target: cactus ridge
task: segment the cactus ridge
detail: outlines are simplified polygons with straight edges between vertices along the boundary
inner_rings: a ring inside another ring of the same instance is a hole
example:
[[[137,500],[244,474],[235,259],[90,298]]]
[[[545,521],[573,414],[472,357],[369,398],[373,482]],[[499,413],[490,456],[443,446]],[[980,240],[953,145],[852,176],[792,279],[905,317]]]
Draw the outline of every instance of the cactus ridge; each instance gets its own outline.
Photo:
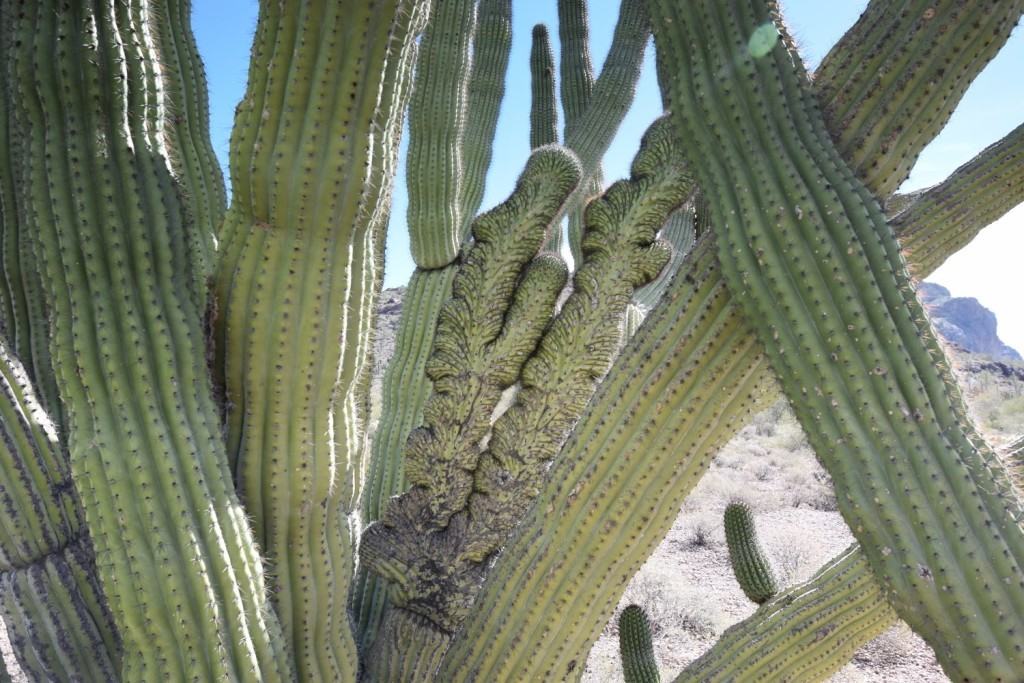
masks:
[[[714,224],[720,234],[719,253],[729,285],[758,332],[800,420],[838,488],[840,507],[879,576],[884,579],[897,611],[931,644],[951,677],[1011,677],[1022,668],[1019,616],[1023,614],[1024,535],[1015,520],[1020,514],[1004,473],[963,420],[964,410],[934,359],[941,357],[903,267],[899,249],[874,199],[850,172],[833,147],[799,65],[783,40],[761,58],[733,49],[738,36],[750,36],[758,25],[768,32],[778,15],[758,1],[746,1],[724,7],[705,2],[679,7],[657,4],[659,49],[673,67],[672,113],[717,216],[737,216]],[[737,74],[725,89],[710,85],[724,60],[733,63]],[[685,47],[698,38],[709,50],[698,55]]]
[[[845,665],[857,650],[898,620],[865,556],[855,544],[828,563],[809,580],[786,590],[764,604],[751,616],[726,630],[712,648],[692,663],[675,679],[676,683],[713,683],[778,680],[810,683],[826,679]]]
[[[775,574],[758,540],[753,515],[749,508],[741,503],[731,503],[726,508],[724,514],[724,524],[730,559],[736,578],[746,596],[752,601],[762,605],[776,595],[779,589]]]
[[[554,58],[546,27],[542,23],[533,27],[530,60],[531,87],[530,142],[531,149],[558,142],[558,116],[555,99],[555,85]]]
[[[641,607],[634,604],[626,607],[620,614],[618,622],[619,638],[619,646],[625,683],[659,683],[660,677],[653,649],[651,630],[647,615]]]

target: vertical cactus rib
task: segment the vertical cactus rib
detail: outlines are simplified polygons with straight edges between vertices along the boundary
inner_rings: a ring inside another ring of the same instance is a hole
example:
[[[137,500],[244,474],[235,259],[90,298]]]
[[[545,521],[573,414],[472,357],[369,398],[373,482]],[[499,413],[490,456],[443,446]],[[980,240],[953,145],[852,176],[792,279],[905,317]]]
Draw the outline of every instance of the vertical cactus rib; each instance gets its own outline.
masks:
[[[858,649],[892,625],[897,619],[863,554],[855,544],[828,563],[808,581],[788,589],[760,607],[753,615],[726,630],[712,648],[691,664],[675,679],[676,683],[740,683],[773,680],[809,683],[824,680],[844,666]]]
[[[466,107],[469,78],[472,72],[471,47],[476,26],[476,3],[472,0],[449,0],[434,3],[430,16],[429,27],[422,39],[409,115],[410,139],[424,141],[410,148],[407,158],[409,206],[407,222],[410,227],[410,246],[416,266],[433,270],[448,265],[460,250],[463,226],[468,225],[461,202],[464,159],[463,141],[466,133]]]
[[[613,612],[624,586],[669,529],[683,498],[705,472],[713,454],[752,411],[763,405],[763,386],[769,378],[767,364],[750,329],[730,300],[717,266],[711,234],[700,239],[661,300],[623,350],[610,374],[597,390],[550,471],[537,500],[497,557],[470,615],[452,643],[438,674],[443,681],[575,679],[582,671],[586,654]]]
[[[430,100],[411,104],[411,115],[427,120],[433,125],[410,127],[409,154],[428,160],[436,149],[455,145],[453,154],[461,160],[460,175],[446,181],[451,194],[410,193],[409,230],[421,234],[424,242],[433,240],[439,227],[426,219],[456,202],[460,208],[459,242],[464,241],[482,200],[511,48],[511,0],[481,0],[477,6],[471,55],[465,52],[461,37],[445,35],[441,24],[437,24],[439,35],[432,39],[432,49],[418,57],[417,83],[429,76],[435,80],[435,92]],[[423,370],[432,347],[434,331],[441,304],[448,298],[457,266],[451,264],[455,252],[440,268],[416,268],[404,299],[393,356],[383,378],[381,417],[373,442],[366,488],[362,505],[364,524],[378,519],[387,500],[406,488],[401,450],[411,430],[422,423],[423,406],[432,387]],[[367,645],[376,632],[384,597],[375,574],[362,572],[353,600],[363,644]],[[417,107],[443,104],[437,99],[443,95],[446,111],[462,113],[462,117],[433,118],[432,111],[416,112]],[[445,12],[474,13],[474,2],[448,3]],[[471,57],[471,71],[465,63],[455,70],[442,67],[453,60],[467,60]],[[419,182],[410,169],[409,185]],[[444,78],[445,87],[437,89],[436,80]],[[450,167],[443,172],[454,175],[456,168]],[[428,173],[439,174],[441,169],[431,168]]]
[[[637,605],[629,605],[620,614],[618,623],[619,635],[619,647],[625,683],[659,683],[660,675],[654,655],[650,625],[646,614],[642,608]]]
[[[884,202],[905,180],[923,147],[943,128],[973,79],[1003,46],[1024,10],[1021,0],[999,0],[991,2],[962,2],[958,0],[872,0],[858,21],[830,51],[815,74],[815,86],[829,128],[838,149],[862,181]]]
[[[778,593],[778,584],[773,570],[758,541],[753,515],[749,508],[741,503],[731,503],[726,508],[724,514],[724,526],[730,561],[736,578],[745,595],[752,601],[758,604],[764,604]]]
[[[367,374],[374,307],[380,284],[382,245],[403,112],[409,94],[416,37],[426,17],[426,3],[415,0],[389,0],[375,3],[312,0],[293,3],[261,2],[247,92],[237,111],[232,141],[231,168],[234,197],[222,233],[224,248],[218,276],[218,348],[228,409],[228,452],[235,465],[237,483],[269,566],[273,599],[302,680],[355,680],[358,668],[356,647],[346,608],[354,561],[355,525],[349,522],[362,486],[363,419],[368,396]]]
[[[56,430],[37,399],[23,367],[0,340],[0,502],[3,512],[0,523],[0,612],[12,633],[12,644],[22,669],[38,680],[115,680],[119,677],[120,641],[100,587],[95,560],[80,506],[72,484],[66,453],[61,449]]]
[[[776,16],[758,0],[676,4],[666,1],[651,5],[660,53],[672,66],[671,103],[681,142],[686,145],[716,214],[720,256],[730,288],[758,333],[805,430],[836,485],[842,511],[898,613],[930,644],[951,677],[984,680],[1012,680],[1024,666],[1022,639],[1024,632],[1024,533],[1016,521],[1020,510],[1004,471],[962,418],[964,411],[939,368],[942,358],[904,269],[898,247],[873,197],[857,180],[831,144],[815,100],[805,86],[798,59],[777,39]],[[698,40],[707,48],[698,52],[688,47]]]
[[[891,223],[902,248],[906,254],[911,274],[923,280],[950,256],[968,243],[984,228],[1024,201],[1024,123],[1002,139],[987,148],[940,183],[909,198],[909,205],[893,217]]]
[[[45,269],[46,292],[53,318],[52,351],[61,397],[69,411],[69,459],[91,534],[100,578],[123,641],[122,675],[126,680],[213,679],[260,676],[269,681],[292,678],[280,633],[265,594],[261,568],[244,512],[235,497],[207,376],[201,314],[189,292],[189,226],[169,161],[171,140],[164,128],[167,111],[161,69],[165,62],[155,43],[145,40],[145,16],[166,9],[161,3],[138,2],[26,3],[19,6],[12,80],[27,142],[19,155],[34,231]]]

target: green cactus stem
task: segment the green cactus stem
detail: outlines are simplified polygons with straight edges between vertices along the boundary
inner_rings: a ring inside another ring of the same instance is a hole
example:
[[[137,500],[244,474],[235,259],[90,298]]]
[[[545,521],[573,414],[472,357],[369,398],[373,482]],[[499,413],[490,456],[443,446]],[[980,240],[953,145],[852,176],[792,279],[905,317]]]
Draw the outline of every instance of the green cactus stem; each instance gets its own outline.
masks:
[[[236,114],[231,161],[233,200],[222,232],[223,252],[217,283],[219,355],[228,405],[228,449],[236,468],[236,480],[273,578],[271,594],[302,680],[355,680],[359,656],[346,610],[357,531],[347,518],[355,509],[360,492],[373,315],[380,284],[382,246],[404,108],[409,94],[416,37],[426,18],[426,4],[415,0],[390,0],[380,3],[311,0],[300,3],[262,3],[246,94]]]
[[[726,508],[724,514],[724,526],[730,561],[736,578],[745,595],[752,601],[762,605],[776,595],[779,589],[775,574],[758,540],[753,515],[749,508],[743,503],[731,503]]]
[[[547,29],[544,25],[538,24],[533,28],[530,61],[531,87],[530,136],[531,149],[558,142],[558,117],[555,99],[555,85],[554,60]]]
[[[659,683],[660,676],[653,650],[651,630],[647,615],[639,605],[631,604],[620,613],[618,624],[619,636],[619,647],[625,683]]]
[[[1021,636],[1024,632],[1024,534],[1016,521],[1021,512],[1004,471],[962,418],[965,412],[941,367],[941,353],[917,301],[891,231],[871,194],[859,183],[833,147],[798,61],[776,29],[777,15],[758,0],[729,3],[652,4],[660,57],[672,65],[671,104],[679,135],[699,173],[716,217],[720,256],[730,289],[755,327],[808,436],[837,486],[840,507],[898,613],[932,645],[945,670],[954,678],[1011,680],[1024,666]],[[708,49],[698,54],[687,47],[698,39]],[[721,64],[732,68],[722,83]]]
[[[75,493],[65,451],[61,447],[57,433],[28,382],[28,373],[0,340],[0,507],[3,511],[3,522],[0,526],[0,610],[12,638],[12,647],[22,669],[37,680],[117,680],[120,670],[120,640],[101,589],[94,556],[79,502]]]
[[[958,0],[873,0],[856,23],[831,50],[815,73],[813,82],[829,129],[837,147],[857,176],[884,202],[907,178],[921,150],[944,126],[974,78],[1004,45],[1021,15],[1024,2],[1015,0],[966,4]]]
[[[120,3],[43,1],[18,5],[9,85],[23,141],[17,160],[35,239],[52,319],[52,361],[69,418],[68,443],[72,473],[88,522],[102,586],[123,640],[122,678],[134,681],[260,677],[269,681],[291,679],[290,662],[266,593],[261,564],[244,510],[235,496],[207,371],[202,314],[190,292],[194,221],[178,195],[168,146],[173,139],[159,135],[168,114],[162,76],[168,63],[158,45],[141,39],[148,16],[168,10],[163,3],[136,0]]]
[[[845,665],[858,649],[891,626],[897,618],[864,555],[855,544],[829,562],[810,580],[788,589],[764,604],[751,616],[726,630],[711,649],[691,664],[675,679],[676,683],[741,683],[774,680],[810,683],[826,679]]]
[[[984,228],[1024,201],[1024,123],[996,143],[988,147],[942,182],[909,198],[908,205],[893,218],[891,223],[901,246],[907,256],[911,274],[923,280],[949,257],[968,243]]]

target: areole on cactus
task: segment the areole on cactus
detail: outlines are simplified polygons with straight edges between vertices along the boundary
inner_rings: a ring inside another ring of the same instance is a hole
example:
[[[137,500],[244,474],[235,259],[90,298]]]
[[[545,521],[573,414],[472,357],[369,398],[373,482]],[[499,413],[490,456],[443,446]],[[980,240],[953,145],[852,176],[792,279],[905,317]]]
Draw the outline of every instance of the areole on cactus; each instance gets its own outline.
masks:
[[[230,150],[231,206],[210,144],[205,79],[190,29],[190,0],[0,0],[0,608],[22,670],[34,680],[208,681],[574,680],[629,579],[657,544],[719,447],[781,387],[836,485],[840,506],[859,541],[807,582],[780,593],[752,589],[762,607],[681,674],[679,680],[818,680],[844,664],[859,645],[900,616],[925,638],[954,679],[1011,681],[1024,670],[1024,541],[1017,488],[971,424],[906,273],[923,276],[1023,198],[1020,127],[926,193],[894,195],[915,160],[1020,18],[1024,1],[874,0],[810,81],[767,0],[623,0],[608,58],[597,75],[591,63],[586,0],[557,0],[559,26],[534,29],[532,73],[531,156],[507,202],[479,213],[510,56],[511,0],[263,0]],[[374,436],[367,430],[373,329],[399,144],[408,109],[409,228],[415,265]],[[652,29],[668,114],[650,125],[626,179],[604,187],[601,161],[630,103]],[[620,624],[631,680],[658,680],[643,615],[628,607]],[[563,217],[575,272],[557,257]],[[738,548],[749,519],[735,512]]]

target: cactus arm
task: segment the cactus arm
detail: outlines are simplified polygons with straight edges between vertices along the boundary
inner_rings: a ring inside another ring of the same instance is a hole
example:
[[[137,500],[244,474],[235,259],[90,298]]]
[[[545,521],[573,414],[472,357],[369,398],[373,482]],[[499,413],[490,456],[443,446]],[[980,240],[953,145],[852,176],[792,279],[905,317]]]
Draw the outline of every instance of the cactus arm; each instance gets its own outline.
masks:
[[[660,232],[660,238],[668,242],[672,247],[672,255],[669,262],[655,280],[637,290],[633,299],[643,310],[638,309],[641,317],[658,302],[675,273],[679,270],[686,255],[692,248],[696,238],[695,222],[696,212],[695,204],[691,202],[671,214]]]
[[[557,130],[558,118],[555,100],[555,86],[554,59],[546,27],[542,23],[533,27],[530,60],[531,90],[530,129],[530,149],[559,142]]]
[[[409,92],[415,41],[426,15],[425,2],[394,0],[376,4],[312,0],[300,3],[263,2],[257,27],[247,92],[237,112],[232,141],[231,170],[235,195],[222,233],[224,250],[216,286],[219,303],[218,340],[228,406],[228,448],[236,464],[236,479],[274,579],[273,599],[303,680],[355,680],[358,666],[356,648],[346,609],[355,541],[347,516],[353,510],[362,477],[362,413],[369,395],[366,381],[373,310],[380,279],[380,256],[402,116]],[[302,391],[287,389],[297,382]]]
[[[530,60],[531,92],[530,127],[530,145],[531,149],[558,142],[558,116],[555,98],[555,83],[554,60],[547,29],[542,23],[533,27]],[[561,252],[562,235],[561,225],[555,225],[544,246],[544,251],[556,254]]]
[[[892,625],[897,618],[863,553],[854,544],[827,564],[808,581],[788,589],[764,604],[751,616],[726,630],[712,648],[691,664],[675,679],[676,683],[707,683],[779,680],[809,683],[826,679],[845,665],[858,649]]]
[[[752,411],[764,404],[760,394],[769,378],[767,363],[737,307],[729,302],[708,235],[701,239],[655,309],[625,347],[613,371],[600,386],[553,466],[543,490],[496,560],[470,615],[453,641],[439,673],[442,680],[552,680],[577,677],[582,671],[586,653],[612,614],[622,589],[672,525],[683,497],[705,471],[713,454]]]
[[[778,593],[778,584],[773,570],[758,541],[753,515],[749,508],[741,503],[732,503],[726,507],[724,514],[724,525],[730,560],[736,578],[746,596],[755,603],[764,604]]]
[[[647,616],[641,607],[629,604],[620,615],[618,624],[619,632],[619,645],[625,683],[659,683],[660,676],[653,650],[651,631]]]
[[[120,668],[120,640],[100,587],[95,560],[81,509],[71,481],[66,452],[61,450],[56,432],[28,382],[28,374],[0,340],[0,507],[0,611],[11,635],[14,652],[22,669],[38,680],[117,680]]]
[[[933,646],[941,663],[952,677],[1012,679],[1022,668],[1024,534],[1014,518],[1020,511],[1004,472],[961,419],[964,412],[934,360],[941,357],[901,263],[898,247],[874,200],[837,154],[793,56],[780,44],[767,51],[777,36],[772,14],[758,1],[725,6],[708,3],[653,5],[659,48],[675,68],[671,87],[673,115],[717,216],[737,218],[716,221],[723,269],[731,289],[754,324],[804,428],[839,490],[840,507],[900,615]],[[731,64],[735,76],[711,86],[724,64]],[[743,52],[735,49],[752,35],[764,41]],[[699,39],[708,49],[699,55],[685,47]]]
[[[1024,200],[1024,125],[1020,125],[996,144],[991,145],[940,183],[914,196],[907,207],[896,215],[891,222],[901,246],[906,254],[911,273],[921,280],[936,269],[951,255],[971,241],[978,233]]]
[[[594,82],[594,73],[590,51],[587,0],[557,0],[560,52],[560,96],[565,119],[566,130],[575,123],[590,105]]]
[[[815,87],[829,128],[839,150],[860,179],[884,202],[905,180],[920,152],[942,129],[974,78],[1003,46],[1020,17],[1024,3],[1019,0],[965,4],[956,0],[872,0],[858,21],[830,51],[815,74]]]
[[[185,211],[177,198],[159,126],[164,114],[159,87],[150,87],[162,58],[147,42],[135,40],[144,13],[164,9],[143,3],[33,3],[22,7],[15,29],[19,41],[13,63],[17,105],[31,125],[21,161],[42,262],[53,319],[53,363],[70,420],[69,449],[72,472],[85,509],[103,587],[123,639],[122,675],[128,680],[239,677],[256,672],[268,680],[290,678],[279,632],[267,605],[260,562],[242,509],[234,495],[207,376],[201,314],[188,294]]]

